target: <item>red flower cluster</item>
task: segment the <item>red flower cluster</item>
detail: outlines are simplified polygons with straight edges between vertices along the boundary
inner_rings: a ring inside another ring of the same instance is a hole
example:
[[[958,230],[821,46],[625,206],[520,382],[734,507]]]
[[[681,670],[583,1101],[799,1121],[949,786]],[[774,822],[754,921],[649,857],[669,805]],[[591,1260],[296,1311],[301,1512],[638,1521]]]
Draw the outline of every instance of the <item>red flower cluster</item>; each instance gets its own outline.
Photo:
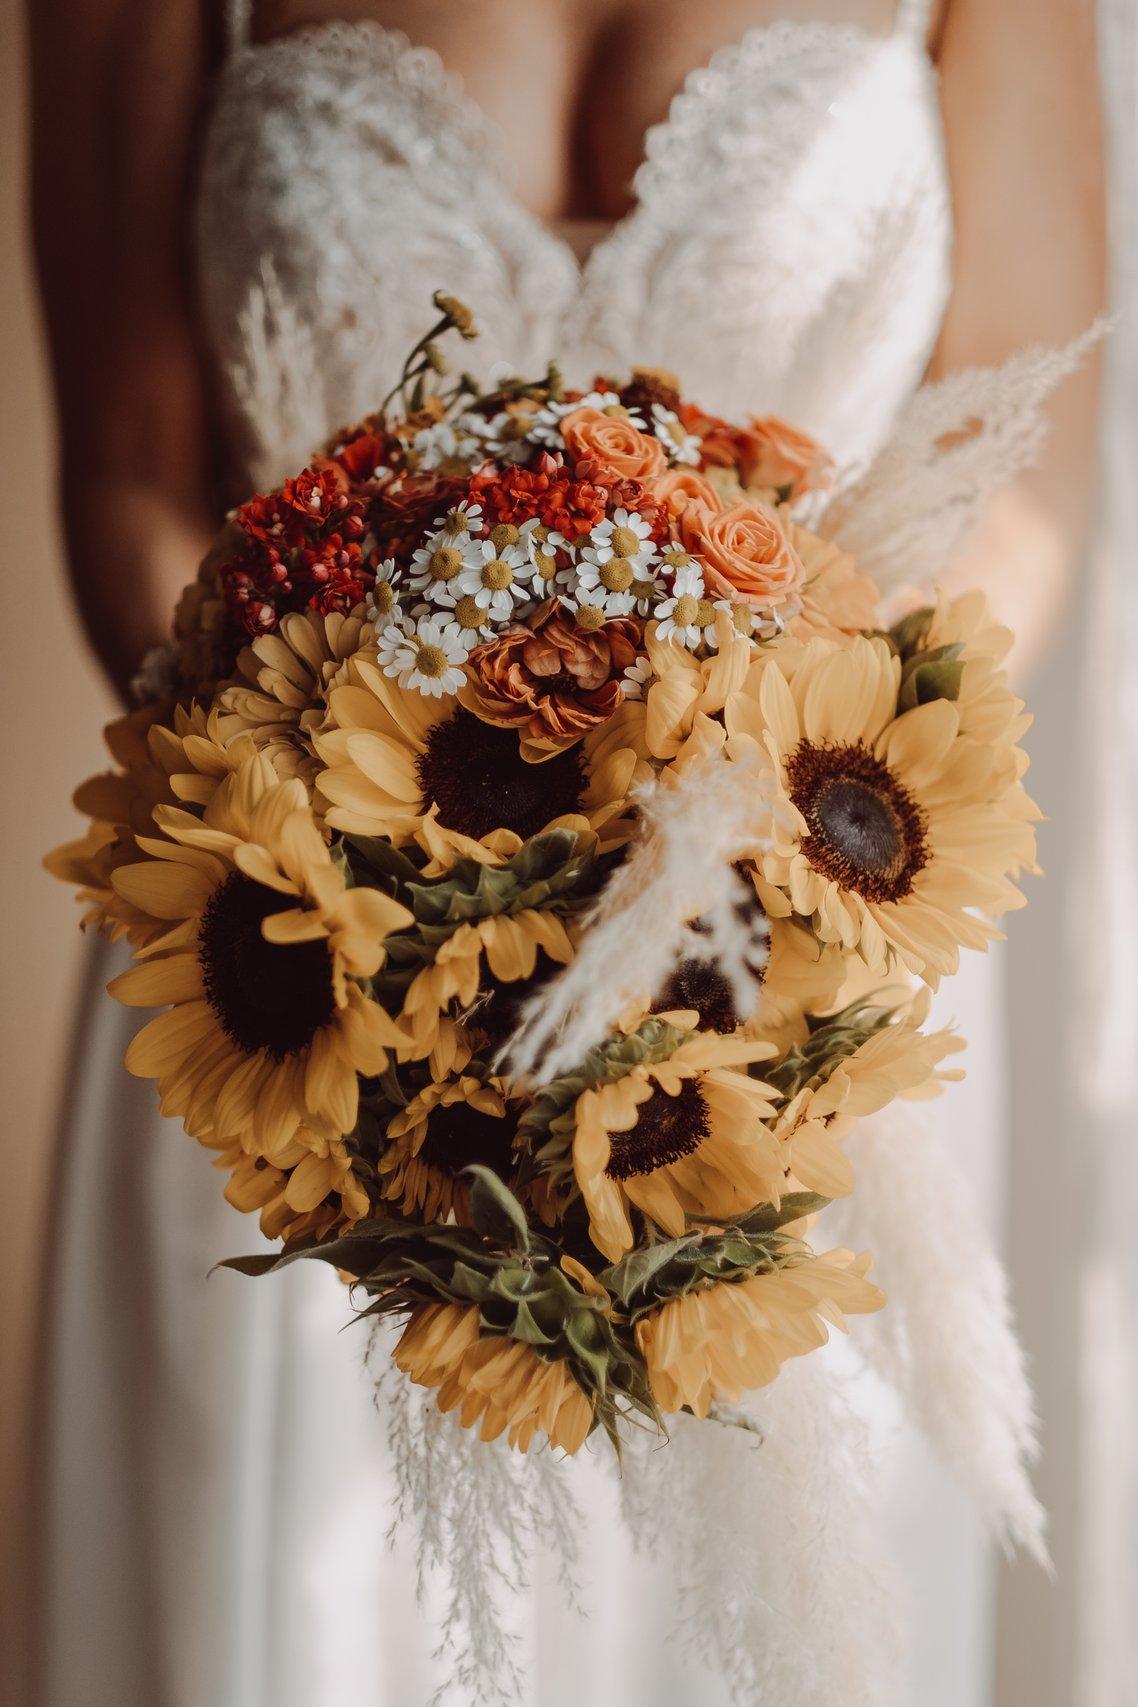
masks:
[[[347,612],[364,598],[375,577],[374,551],[362,549],[367,529],[368,498],[352,485],[346,472],[337,462],[321,459],[290,480],[277,492],[258,496],[238,510],[234,520],[243,538],[240,548],[219,569],[226,604],[235,623],[249,637],[275,630],[283,613],[306,608]]]
[[[501,470],[492,467],[474,474],[469,483],[470,500],[481,505],[490,526],[506,523],[517,525],[536,515],[544,527],[561,533],[571,544],[589,533],[614,508],[622,506],[642,513],[662,539],[666,524],[662,511],[640,482],[607,475],[595,464],[571,472],[560,458],[543,452],[532,467],[511,466]]]

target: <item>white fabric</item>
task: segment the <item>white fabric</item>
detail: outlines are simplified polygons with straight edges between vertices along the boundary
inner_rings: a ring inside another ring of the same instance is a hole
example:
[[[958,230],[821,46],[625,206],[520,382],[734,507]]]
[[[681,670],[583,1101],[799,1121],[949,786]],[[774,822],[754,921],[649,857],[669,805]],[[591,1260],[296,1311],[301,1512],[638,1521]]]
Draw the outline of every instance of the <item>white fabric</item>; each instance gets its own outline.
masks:
[[[815,431],[844,463],[869,459],[921,378],[941,322],[950,282],[951,222],[934,74],[921,46],[926,23],[910,5],[887,38],[838,25],[780,24],[753,31],[690,77],[667,121],[648,136],[633,209],[582,264],[512,196],[488,123],[433,57],[373,23],[324,25],[272,44],[245,47],[247,9],[232,8],[237,48],[220,75],[204,153],[198,223],[203,313],[231,399],[236,449],[259,481],[288,472],[334,427],[375,405],[442,286],[470,302],[484,334],[470,355],[481,367],[538,370],[556,353],[572,379],[634,359],[677,369],[690,393],[714,409],[780,411]],[[431,1630],[414,1608],[408,1555],[384,1551],[390,1474],[357,1339],[337,1334],[347,1303],[333,1276],[300,1271],[260,1285],[205,1271],[216,1257],[255,1245],[256,1233],[222,1204],[218,1181],[195,1146],[153,1115],[150,1088],[131,1085],[117,1064],[136,1018],[104,1004],[93,1009],[58,1199],[69,1264],[57,1279],[50,1347],[45,1603],[51,1660],[45,1706],[257,1707],[422,1706],[445,1674],[431,1656]],[[532,1707],[724,1701],[720,1684],[667,1649],[668,1588],[649,1562],[634,1559],[616,1515],[612,1482],[588,1464],[575,1468],[590,1517],[581,1574],[593,1584],[587,1631],[566,1614],[551,1566],[516,1608]],[[904,1700],[925,1707],[984,1707],[986,1574],[972,1520],[904,1432],[891,1436],[889,1510],[919,1629]],[[993,1058],[941,1113],[993,1167],[998,1150],[998,1072]],[[989,969],[976,963],[977,1015],[957,984],[951,1006],[968,1031],[984,1036]],[[297,364],[273,411],[264,388],[282,353]],[[918,1508],[940,1541],[934,1550],[904,1531]]]

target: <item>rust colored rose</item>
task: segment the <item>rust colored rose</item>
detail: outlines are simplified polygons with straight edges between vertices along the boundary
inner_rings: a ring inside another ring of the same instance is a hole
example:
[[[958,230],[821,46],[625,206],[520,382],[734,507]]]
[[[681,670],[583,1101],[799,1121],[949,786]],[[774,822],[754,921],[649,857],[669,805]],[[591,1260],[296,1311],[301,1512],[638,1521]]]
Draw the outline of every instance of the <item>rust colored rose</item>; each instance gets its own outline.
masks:
[[[690,468],[676,468],[667,471],[651,481],[649,487],[651,494],[673,520],[677,520],[691,507],[701,507],[711,515],[724,507],[718,492],[706,476]]]
[[[760,506],[745,500],[711,515],[703,507],[690,506],[680,518],[680,531],[687,550],[702,557],[705,584],[711,596],[737,599],[761,610],[783,605],[800,585],[804,574],[802,562],[777,521]]]
[[[477,649],[471,656],[465,699],[473,712],[492,724],[517,728],[530,745],[549,752],[565,747],[614,714],[622,699],[621,675],[638,653],[642,625],[630,618],[614,618],[592,633],[580,630],[551,602],[529,627],[510,630]]]
[[[623,415],[610,415],[587,405],[570,412],[561,422],[562,436],[570,456],[578,463],[587,462],[623,478],[649,480],[664,472],[666,465],[665,449],[659,439],[641,432]]]
[[[755,417],[738,435],[739,466],[744,483],[750,486],[778,488],[788,487],[792,497],[827,484],[833,469],[832,461],[813,438],[780,418],[772,416],[763,418]]]

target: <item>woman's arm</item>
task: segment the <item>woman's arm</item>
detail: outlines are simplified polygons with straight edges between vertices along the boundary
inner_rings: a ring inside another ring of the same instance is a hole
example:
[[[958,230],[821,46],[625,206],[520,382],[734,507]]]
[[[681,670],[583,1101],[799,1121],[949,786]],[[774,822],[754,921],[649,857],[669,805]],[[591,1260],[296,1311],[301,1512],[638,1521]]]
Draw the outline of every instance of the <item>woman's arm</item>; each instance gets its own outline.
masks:
[[[948,0],[938,48],[956,226],[955,286],[934,364],[934,374],[1002,361],[1027,344],[1065,345],[1088,328],[1103,308],[1105,292],[1105,190],[1093,0]],[[1098,425],[1098,361],[1094,359],[1056,392],[1049,407],[1050,434],[1038,464],[992,505],[987,522],[959,569],[960,582],[987,586],[997,609],[1016,627],[1018,667],[1031,663],[1054,633],[1086,535],[1095,491]]]
[[[58,403],[60,503],[74,590],[92,645],[117,686],[123,690],[144,651],[167,634],[176,595],[190,578],[210,533],[207,417],[200,368],[191,330],[184,216],[192,176],[193,144],[209,49],[198,0],[33,0],[28,9],[33,91],[32,202],[35,243]]]

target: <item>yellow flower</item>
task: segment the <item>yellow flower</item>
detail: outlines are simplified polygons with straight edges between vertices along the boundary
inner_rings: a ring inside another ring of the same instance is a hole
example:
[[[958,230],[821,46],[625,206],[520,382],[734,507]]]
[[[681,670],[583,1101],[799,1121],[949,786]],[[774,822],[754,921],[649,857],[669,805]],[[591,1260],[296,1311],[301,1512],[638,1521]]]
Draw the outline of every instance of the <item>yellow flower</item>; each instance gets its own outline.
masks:
[[[241,731],[249,734],[256,746],[269,751],[279,776],[299,775],[310,787],[320,766],[311,739],[324,716],[326,691],[345,661],[359,650],[365,636],[373,632],[361,605],[349,615],[314,611],[292,612],[282,616],[277,632],[260,636],[238,657],[239,680],[222,690],[217,700],[226,739]]]
[[[512,915],[504,914],[460,925],[438,949],[434,961],[417,972],[404,999],[400,1022],[409,1039],[400,1049],[400,1058],[419,1059],[438,1049],[446,1028],[445,1011],[452,1002],[468,1009],[480,992],[483,957],[491,978],[499,983],[514,983],[530,979],[536,970],[539,951],[558,964],[565,964],[573,958],[573,945],[563,920],[551,911],[526,909]]]
[[[575,1102],[574,1173],[590,1218],[590,1238],[611,1262],[617,1260],[636,1243],[628,1209],[633,1206],[674,1237],[684,1232],[688,1216],[727,1217],[747,1212],[761,1202],[778,1200],[784,1181],[782,1153],[765,1122],[773,1110],[771,1089],[739,1069],[772,1053],[768,1045],[737,1037],[698,1034],[681,1044],[667,1060],[637,1065],[617,1081],[584,1090]]]
[[[342,1139],[325,1139],[311,1130],[303,1129],[270,1157],[248,1153],[237,1140],[207,1141],[207,1147],[221,1150],[216,1165],[231,1170],[224,1196],[242,1212],[259,1211],[261,1231],[270,1239],[293,1239],[303,1234],[324,1234],[353,1225],[368,1215],[370,1208],[367,1192],[352,1168],[352,1160]]]
[[[803,638],[818,635],[835,638],[879,627],[879,603],[877,590],[871,579],[858,573],[855,559],[832,542],[794,523],[783,513],[783,525],[792,548],[803,563],[805,574],[799,590],[801,609],[788,625],[792,633]]]
[[[202,818],[176,807],[158,807],[155,820],[167,839],[140,838],[145,860],[114,872],[115,891],[164,927],[139,963],[109,986],[120,1001],[144,1007],[170,1006],[141,1029],[126,1054],[129,1071],[158,1081],[163,1113],[181,1116],[194,1137],[238,1137],[248,1150],[270,1157],[306,1126],[329,1139],[354,1129],[358,1103],[358,1075],[382,1072],[389,1048],[405,1040],[394,1022],[365,992],[360,981],[375,975],[384,959],[384,938],[412,915],[377,890],[348,887],[312,820],[303,783],[279,782],[265,756],[253,754],[218,786]]]
[[[964,1048],[964,1042],[948,1028],[929,1034],[919,1030],[928,1014],[929,993],[922,990],[894,1018],[835,1065],[823,1083],[803,1088],[780,1112],[772,1130],[787,1147],[787,1168],[802,1187],[831,1198],[848,1195],[854,1188],[853,1170],[841,1145],[860,1119],[881,1110],[895,1099],[921,1100],[937,1096],[945,1083],[963,1078],[962,1070],[941,1068],[942,1060]]]
[[[480,1336],[480,1314],[476,1305],[431,1303],[413,1309],[393,1356],[397,1366],[418,1384],[438,1389],[438,1407],[445,1413],[457,1407],[464,1428],[481,1424],[481,1438],[489,1442],[505,1432],[510,1446],[525,1451],[540,1431],[552,1445],[572,1455],[581,1447],[593,1424],[593,1405],[563,1361],[543,1361],[531,1346],[509,1338]]]
[[[991,920],[1024,902],[1010,877],[1034,861],[1034,834],[1009,790],[1009,771],[994,751],[961,734],[961,715],[953,701],[938,698],[897,714],[901,663],[882,639],[861,637],[841,642],[819,639],[772,648],[727,706],[728,752],[737,758],[764,751],[774,766],[782,793],[773,846],[755,860],[766,910],[809,917],[821,939],[858,952],[872,970],[887,973],[899,962],[934,986],[942,974],[957,969],[960,946],[983,948],[999,934]]]
[[[845,976],[846,959],[836,946],[822,943],[800,921],[778,918],[767,921],[769,933],[766,962],[757,970],[758,1003],[751,1011],[739,1011],[737,991],[717,960],[693,956],[680,961],[652,1003],[653,1011],[692,1010],[699,1016],[699,1029],[729,1035],[744,1027],[748,1037],[764,1040],[782,1048],[806,1034],[806,1014],[821,1014],[833,1006]]]
[[[845,1314],[872,1312],[884,1304],[883,1294],[865,1279],[872,1259],[839,1249],[818,1257],[804,1250],[802,1260],[739,1282],[719,1282],[672,1299],[637,1323],[636,1338],[648,1368],[653,1395],[664,1412],[676,1412],[686,1407],[703,1418],[714,1401],[736,1402],[744,1392],[771,1383],[786,1360],[818,1348],[829,1338],[825,1322],[845,1329]]]
[[[426,1085],[388,1124],[390,1147],[379,1157],[378,1170],[384,1181],[384,1197],[397,1203],[402,1212],[425,1221],[446,1220],[452,1215],[465,1225],[468,1191],[461,1172],[473,1162],[487,1166],[505,1178],[512,1167],[514,1126],[508,1115],[499,1081],[486,1082],[464,1074]]]
[[[172,728],[158,722],[163,708],[148,705],[112,721],[104,730],[104,740],[119,769],[95,775],[75,790],[74,805],[92,820],[83,836],[51,852],[43,862],[51,874],[79,888],[79,899],[92,904],[82,923],[103,930],[113,941],[124,937],[138,948],[159,935],[164,927],[147,912],[133,906],[114,886],[114,871],[139,859],[138,837],[155,835],[154,807],[190,797],[204,804],[218,781],[239,760],[238,752],[224,758],[216,742],[216,723],[201,707],[174,708]],[[204,769],[195,769],[194,751],[207,752],[212,756]]]
[[[560,824],[599,832],[602,848],[620,845],[632,832],[626,812],[628,791],[638,771],[635,753],[600,742],[605,725],[573,746],[535,763],[522,758],[517,731],[486,724],[449,697],[431,698],[399,684],[381,672],[372,653],[358,653],[344,667],[328,694],[328,718],[314,745],[326,767],[318,777],[318,787],[329,804],[326,817],[330,826],[354,834],[387,836],[398,846],[416,837],[434,856],[440,870],[458,853],[490,863],[510,857],[528,837]]]
[[[688,649],[658,638],[658,624],[648,623],[644,646],[655,677],[641,699],[626,699],[606,728],[608,741],[632,747],[639,758],[668,762],[680,768],[722,746],[726,735],[719,717],[728,699],[743,686],[752,659],[750,639],[735,629],[728,611],[714,614],[718,649],[706,658],[696,659]]]

